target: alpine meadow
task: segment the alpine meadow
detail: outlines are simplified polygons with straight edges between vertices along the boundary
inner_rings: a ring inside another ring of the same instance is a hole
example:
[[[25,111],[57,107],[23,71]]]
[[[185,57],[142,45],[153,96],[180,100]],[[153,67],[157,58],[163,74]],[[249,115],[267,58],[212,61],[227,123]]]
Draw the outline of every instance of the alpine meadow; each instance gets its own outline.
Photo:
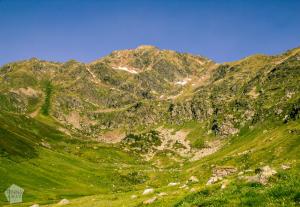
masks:
[[[92,61],[70,60],[45,61],[42,53],[36,55],[40,58],[31,58],[3,63],[0,67],[0,206],[43,207],[65,206],[70,207],[202,207],[206,206],[219,207],[259,206],[263,207],[300,206],[300,45],[271,55],[257,54],[224,62],[192,52],[157,46],[145,37],[144,44],[135,44],[127,49],[115,50]],[[138,20],[131,20],[136,15],[149,15],[137,12],[123,17],[140,26]],[[58,28],[55,41],[71,39],[75,41],[76,36],[61,37]],[[116,13],[106,14],[104,9],[99,11],[108,15],[105,21],[113,22],[112,16]],[[152,30],[156,30],[149,19],[142,19]],[[32,51],[38,47],[34,42],[25,50]],[[63,45],[55,50],[59,55],[65,50]],[[34,1],[34,7],[41,7],[43,1]],[[0,45],[7,40],[0,35]],[[42,22],[46,25],[53,20],[47,19]],[[11,44],[12,48],[22,47],[17,44]],[[67,2],[69,6],[71,1],[63,0],[55,3]],[[92,30],[88,30],[89,38],[93,36]],[[70,9],[82,9],[73,5]],[[148,5],[152,1],[141,1]],[[233,0],[230,5],[241,1]],[[58,21],[68,21],[67,13],[66,18]],[[173,21],[164,14],[163,18]],[[0,5],[10,3],[4,0]],[[35,19],[33,24],[43,20]],[[51,43],[42,46],[50,48]],[[285,2],[292,5],[293,0]],[[113,26],[104,28],[114,30]],[[182,24],[177,18],[175,23]],[[20,0],[14,4],[23,4]],[[173,39],[172,34],[166,39]]]

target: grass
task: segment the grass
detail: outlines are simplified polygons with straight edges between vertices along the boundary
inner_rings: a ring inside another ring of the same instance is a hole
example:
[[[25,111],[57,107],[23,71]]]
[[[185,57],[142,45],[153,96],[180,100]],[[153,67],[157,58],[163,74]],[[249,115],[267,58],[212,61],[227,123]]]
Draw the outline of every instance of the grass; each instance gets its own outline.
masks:
[[[48,116],[39,115],[39,121],[26,116],[22,116],[11,113],[0,113],[1,144],[0,169],[0,191],[3,192],[12,184],[16,184],[25,189],[23,200],[25,206],[34,203],[44,204],[57,202],[63,198],[71,199],[98,194],[104,196],[110,197],[114,194],[129,192],[140,191],[149,186],[157,187],[163,185],[167,185],[168,180],[162,178],[164,177],[168,178],[173,172],[166,171],[162,173],[148,163],[141,161],[136,155],[125,152],[112,145],[100,143],[89,140],[78,139],[67,136],[55,129],[60,126],[52,119],[50,126],[45,124],[49,118]],[[0,205],[8,204],[6,199],[2,193],[0,196]],[[48,143],[45,147],[42,143]]]
[[[285,124],[281,121],[269,121],[261,122],[250,128],[246,126],[240,130],[239,135],[228,138],[226,146],[217,152],[198,161],[185,163],[181,166],[170,163],[169,159],[164,160],[164,152],[158,154],[154,160],[159,159],[165,168],[154,167],[151,162],[143,162],[137,155],[123,151],[117,146],[67,136],[55,129],[60,126],[53,120],[47,125],[48,116],[39,115],[38,120],[10,113],[1,113],[0,119],[1,125],[1,140],[0,191],[4,191],[9,186],[14,183],[25,189],[23,206],[35,203],[52,205],[61,199],[66,198],[71,200],[70,206],[141,206],[143,201],[155,195],[142,195],[143,190],[150,187],[154,188],[156,193],[165,192],[169,195],[156,200],[152,206],[295,206],[299,199],[299,149],[300,141],[297,132],[300,128],[299,120],[289,122]],[[228,177],[230,184],[225,190],[220,190],[220,183],[206,188],[205,184],[211,175],[212,165],[221,166],[232,166],[241,171],[269,165],[277,170],[278,174],[273,178],[267,186],[248,184],[239,180],[236,175]],[[204,133],[205,123],[189,122],[175,127],[174,130],[191,130],[187,137],[197,143],[197,139],[200,135],[202,140],[209,140],[213,137]],[[190,189],[195,188],[195,193],[177,187],[168,187],[168,183],[175,182],[185,183],[192,174],[199,179],[199,183],[189,185]],[[288,171],[281,170],[281,164],[289,164],[292,168]],[[7,205],[6,199],[2,193],[0,197],[0,205]],[[40,142],[48,142],[50,147],[41,147]],[[156,137],[150,133],[142,135],[152,139]],[[131,199],[131,195],[138,195],[137,199]]]
[[[206,206],[275,206],[297,206],[299,203],[299,195],[300,185],[298,177],[293,173],[280,172],[278,175],[276,175],[273,181],[270,181],[269,186],[265,186],[258,184],[250,184],[238,181],[229,185],[227,189],[221,190],[219,185],[203,189],[186,197],[174,205],[177,207]]]

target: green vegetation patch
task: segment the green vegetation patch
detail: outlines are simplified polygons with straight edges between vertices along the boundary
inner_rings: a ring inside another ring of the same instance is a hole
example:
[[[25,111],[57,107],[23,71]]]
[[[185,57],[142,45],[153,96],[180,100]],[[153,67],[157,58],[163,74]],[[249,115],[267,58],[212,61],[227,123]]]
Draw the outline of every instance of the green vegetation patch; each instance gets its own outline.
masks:
[[[43,115],[49,115],[50,108],[51,104],[51,96],[53,91],[53,87],[50,81],[46,81],[44,90],[45,94],[45,98],[44,103],[41,108],[41,111]]]

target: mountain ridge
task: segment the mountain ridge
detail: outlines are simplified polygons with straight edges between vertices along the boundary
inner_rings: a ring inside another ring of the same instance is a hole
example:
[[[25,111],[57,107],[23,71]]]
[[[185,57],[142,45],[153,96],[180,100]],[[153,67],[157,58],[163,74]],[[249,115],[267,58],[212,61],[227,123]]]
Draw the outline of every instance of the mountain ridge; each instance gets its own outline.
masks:
[[[164,107],[168,107],[167,105],[179,103],[184,103],[197,98],[197,91],[207,91],[208,98],[212,92],[211,88],[218,88],[220,84],[220,79],[227,87],[234,84],[224,80],[227,78],[231,78],[235,85],[229,87],[236,87],[241,84],[247,84],[245,80],[251,81],[250,77],[254,78],[262,72],[267,75],[272,68],[282,64],[290,58],[299,55],[299,48],[291,50],[278,56],[253,56],[234,62],[223,64],[217,64],[205,58],[185,54],[167,50],[160,50],[153,46],[143,46],[136,49],[116,51],[94,63],[89,64],[85,64],[74,61],[69,61],[65,63],[56,63],[32,59],[28,61],[10,64],[3,66],[0,75],[3,80],[8,79],[10,74],[20,76],[18,73],[24,74],[24,77],[28,77],[32,83],[28,82],[22,78],[18,78],[21,82],[16,84],[21,91],[15,90],[15,95],[19,94],[23,95],[27,92],[43,94],[43,82],[48,81],[55,85],[59,85],[61,95],[57,94],[63,105],[67,104],[74,97],[74,101],[83,106],[85,111],[98,109],[104,111],[105,108],[111,108],[105,112],[112,112],[118,108],[132,107],[142,101],[146,103],[145,108],[150,107],[151,116],[160,113],[166,113],[167,110],[154,112],[150,102],[153,100],[159,101]],[[140,71],[135,73],[129,72],[124,69],[114,69],[118,63],[120,67],[131,67],[138,68],[140,63]],[[68,97],[70,100],[66,100],[63,91],[73,91],[74,95]],[[66,116],[58,118],[62,113],[56,110],[56,118],[63,119],[68,123]],[[215,109],[211,107],[205,109],[211,117]],[[254,89],[248,92],[254,97],[258,94]],[[3,85],[4,87],[14,87],[12,82],[6,81],[10,86]],[[202,99],[199,106],[203,106],[205,99]],[[94,122],[89,118],[82,118],[89,122]],[[199,57],[204,63],[199,64]],[[33,86],[39,88],[36,92]],[[42,105],[42,100],[40,100],[38,105]],[[227,93],[233,93],[227,90],[224,95]],[[29,109],[22,108],[23,112]],[[152,61],[158,62],[152,65]],[[188,101],[180,101],[185,98]],[[55,112],[54,107],[51,111]],[[31,89],[22,89],[28,87]],[[204,116],[199,114],[198,117]],[[31,74],[27,70],[31,70]],[[170,113],[178,113],[174,111]],[[235,91],[233,96],[236,96]]]

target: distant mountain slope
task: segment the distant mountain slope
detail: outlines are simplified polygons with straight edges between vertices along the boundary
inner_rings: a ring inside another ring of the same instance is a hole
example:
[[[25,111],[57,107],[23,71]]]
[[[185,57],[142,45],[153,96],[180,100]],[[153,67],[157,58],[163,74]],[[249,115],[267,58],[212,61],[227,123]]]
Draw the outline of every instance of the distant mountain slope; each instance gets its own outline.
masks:
[[[135,49],[115,52],[90,64],[83,64],[72,60],[65,63],[46,62],[35,59],[7,64],[0,69],[0,88],[1,109],[26,114],[34,117],[40,113],[51,116],[66,126],[87,135],[97,137],[103,130],[121,128],[125,130],[133,131],[144,124],[149,126],[164,122],[177,123],[188,120],[210,120],[207,130],[213,129],[215,133],[225,135],[236,133],[240,126],[248,121],[254,121],[271,113],[276,114],[282,119],[291,112],[287,110],[298,110],[299,98],[299,61],[300,49],[298,48],[277,56],[255,55],[236,62],[217,64],[207,58],[165,50],[161,50],[152,46],[141,46]]]

